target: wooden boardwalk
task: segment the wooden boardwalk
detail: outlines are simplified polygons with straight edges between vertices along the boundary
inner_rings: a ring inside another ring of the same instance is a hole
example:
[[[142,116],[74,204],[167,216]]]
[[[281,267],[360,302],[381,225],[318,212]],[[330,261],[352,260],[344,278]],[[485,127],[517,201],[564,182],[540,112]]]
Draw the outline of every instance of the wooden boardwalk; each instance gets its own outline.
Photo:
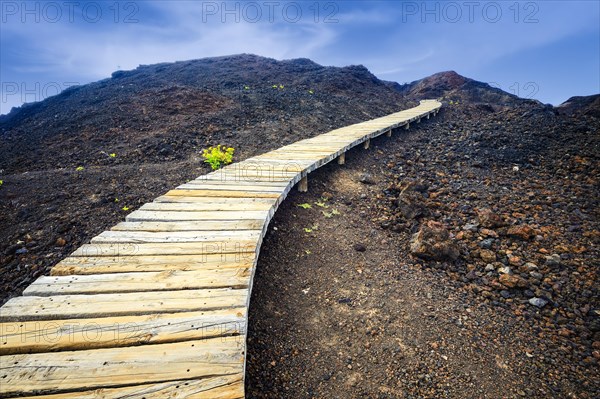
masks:
[[[411,123],[438,113],[441,103],[427,99],[414,108],[332,131],[229,166],[182,185],[133,212],[121,223],[97,236],[54,267],[50,276],[41,277],[28,287],[21,297],[11,299],[0,310],[0,397],[89,398],[177,398],[218,399],[244,397],[245,338],[249,300],[259,249],[270,220],[278,206],[295,184],[302,191],[307,190],[307,174],[334,159],[343,164],[347,150],[362,143],[367,149],[371,138],[400,129],[408,129]]]

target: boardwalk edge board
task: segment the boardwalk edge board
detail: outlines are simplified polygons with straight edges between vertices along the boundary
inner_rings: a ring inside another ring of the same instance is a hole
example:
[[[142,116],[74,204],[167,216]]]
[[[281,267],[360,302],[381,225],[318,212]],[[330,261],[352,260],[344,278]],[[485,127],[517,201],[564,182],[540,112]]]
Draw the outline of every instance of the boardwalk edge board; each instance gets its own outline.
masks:
[[[225,167],[182,184],[127,215],[124,221],[93,238],[51,269],[50,275],[40,277],[25,290],[22,296],[10,299],[0,310],[0,398],[19,397],[57,399],[118,397],[156,399],[170,397],[206,399],[244,399],[245,356],[248,309],[260,246],[275,212],[294,186],[300,191],[309,190],[308,174],[333,160],[343,166],[346,151],[361,145],[367,152],[372,139],[384,134],[388,137],[438,113],[442,104],[436,100],[423,100],[417,107],[331,131]]]

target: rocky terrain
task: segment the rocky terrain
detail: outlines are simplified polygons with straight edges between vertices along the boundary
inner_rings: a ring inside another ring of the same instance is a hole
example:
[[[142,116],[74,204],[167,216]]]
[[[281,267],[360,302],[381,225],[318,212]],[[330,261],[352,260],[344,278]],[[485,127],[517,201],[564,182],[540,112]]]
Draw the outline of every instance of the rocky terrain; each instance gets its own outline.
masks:
[[[263,246],[251,304],[248,385],[250,398],[594,398],[599,397],[598,366],[600,359],[600,301],[599,144],[600,120],[580,112],[567,117],[550,108],[532,103],[520,107],[447,103],[438,118],[372,143],[371,150],[356,149],[346,156],[346,166],[331,165],[315,174],[308,194],[293,194],[278,213]]]
[[[110,79],[72,89],[42,102],[26,106],[0,117],[0,281],[0,303],[18,294],[32,281],[93,236],[120,221],[130,211],[176,185],[209,171],[198,152],[209,145],[224,144],[236,148],[236,161],[338,127],[412,107],[421,98],[441,98],[445,105],[438,117],[373,142],[371,150],[352,149],[344,167],[329,165],[311,175],[309,194],[293,193],[276,215],[262,249],[252,296],[248,345],[247,389],[249,398],[521,398],[599,398],[598,365],[600,361],[599,222],[600,131],[599,96],[573,97],[558,108],[523,99],[448,71],[405,85],[377,80],[365,67],[326,68],[307,60],[278,61],[247,55],[147,66],[114,73]]]

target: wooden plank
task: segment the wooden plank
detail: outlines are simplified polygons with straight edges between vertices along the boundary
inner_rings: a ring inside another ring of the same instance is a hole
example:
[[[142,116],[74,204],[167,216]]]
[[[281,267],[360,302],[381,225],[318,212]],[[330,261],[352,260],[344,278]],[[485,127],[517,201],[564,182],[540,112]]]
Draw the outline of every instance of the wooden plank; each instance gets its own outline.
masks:
[[[0,387],[0,394],[6,395],[17,394],[53,393],[62,391],[85,390],[104,387],[114,387],[138,384],[164,382],[177,380],[230,375],[236,375],[243,372],[244,357],[243,338],[237,337],[222,337],[211,339],[153,345],[78,351],[5,356],[0,367],[0,375],[5,376]]]
[[[221,268],[229,268],[252,267],[255,260],[255,251],[216,254],[210,255],[167,255],[145,256],[126,256],[112,257],[108,256],[92,257],[75,257],[71,256],[64,259],[52,268],[50,275],[55,276],[138,272],[154,272],[176,270],[191,271]]]
[[[34,398],[43,399],[135,399],[163,399],[167,398],[178,399],[244,399],[244,390],[243,373],[231,375],[219,377],[211,377],[199,379],[172,381],[161,383],[137,385],[120,388],[105,388],[88,391],[38,396]],[[20,399],[31,399],[35,397],[24,397]]]
[[[246,240],[259,240],[262,234],[262,230],[233,230],[229,231],[191,231],[169,232],[126,231],[106,231],[91,239],[91,243],[172,243],[195,242],[233,241]]]
[[[47,320],[10,322],[0,323],[0,355],[91,349],[174,342],[243,334],[246,330],[246,311],[244,307],[197,312],[165,313],[129,316],[80,319]]]
[[[235,175],[227,173],[227,174],[211,176],[207,175],[198,178],[187,183],[195,183],[222,184],[234,184],[240,186],[248,186],[252,187],[257,186],[270,186],[285,187],[290,184],[290,178],[286,177],[279,180],[263,181],[249,181],[239,178],[236,180],[234,179]],[[263,199],[257,198],[255,199],[248,199],[245,201],[266,201]],[[230,198],[219,198],[223,200],[233,200]]]
[[[241,240],[229,242],[223,241],[192,243],[111,243],[85,244],[71,254],[71,256],[91,257],[102,256],[114,257],[129,256],[154,255],[205,255],[231,253],[247,253],[255,251],[257,244],[256,240]]]
[[[91,318],[147,314],[212,310],[246,306],[248,289],[223,289],[212,289],[165,291],[150,292],[88,295],[62,295],[46,297],[24,296],[10,299],[0,310],[0,321],[22,321],[67,319],[78,318]]]
[[[168,191],[166,195],[171,196],[189,196],[212,197],[219,197],[242,198],[278,198],[280,194],[279,193],[265,192],[258,192],[234,190],[201,190],[179,189]]]
[[[222,209],[227,206],[227,202],[221,201],[225,199],[234,201],[238,201],[239,207],[243,207],[243,204],[257,204],[262,203],[271,205],[277,202],[278,199],[264,198],[220,198],[214,202],[214,207],[209,210],[239,210],[237,209]],[[180,196],[170,196],[164,195],[156,198],[152,203],[183,203],[206,204],[210,204],[210,199],[218,199],[215,197],[202,197]],[[252,184],[253,182],[248,181],[244,183]],[[287,185],[290,182],[286,182]]]
[[[264,186],[266,185],[258,186],[237,185],[233,183],[209,184],[205,182],[190,181],[191,182],[178,186],[177,189],[193,189],[216,190],[229,190],[227,191],[235,190],[239,191],[252,192],[260,192],[265,193],[271,192],[280,193],[284,191],[287,186]]]
[[[60,276],[41,276],[25,289],[23,293],[24,296],[44,296],[138,292],[214,288],[244,288],[248,287],[251,268],[246,267],[239,268],[207,269],[192,271],[181,271],[173,270],[157,272],[140,272]]]
[[[137,221],[141,222],[148,221],[188,221],[211,220],[228,220],[232,221],[265,219],[269,215],[270,211],[184,211],[152,211],[138,210],[131,213],[126,217],[126,221],[131,222]]]
[[[276,174],[268,171],[262,172],[258,172],[244,171],[238,172],[231,170],[233,171],[223,171],[218,177],[222,181],[226,181],[235,182],[241,184],[245,182],[256,182],[265,185],[270,185],[273,183],[283,183],[286,185],[297,177],[299,173],[287,174]],[[215,175],[213,179],[217,178]]]
[[[122,222],[111,228],[112,231],[138,231],[161,232],[190,231],[217,231],[240,230],[262,230],[265,222],[263,219],[248,219],[236,221],[210,221],[204,220],[200,221],[170,222]],[[190,206],[187,208],[181,209],[181,211],[201,211],[202,206],[195,208],[196,204],[190,204],[184,203],[180,204],[164,203],[154,203],[146,205],[153,205],[152,207],[144,208],[144,210],[148,210],[165,211],[169,210],[176,211],[175,209],[170,209],[169,206],[177,205],[180,206]]]

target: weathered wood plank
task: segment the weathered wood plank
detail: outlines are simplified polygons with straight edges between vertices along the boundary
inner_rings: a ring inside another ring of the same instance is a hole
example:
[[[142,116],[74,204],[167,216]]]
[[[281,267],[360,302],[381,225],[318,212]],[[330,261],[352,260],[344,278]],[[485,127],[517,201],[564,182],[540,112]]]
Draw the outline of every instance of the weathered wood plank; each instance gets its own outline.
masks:
[[[191,289],[222,288],[230,287],[235,288],[243,288],[248,287],[251,267],[241,267],[239,268],[205,269],[193,271],[184,271],[172,270],[157,272],[140,272],[60,276],[41,276],[25,289],[23,293],[24,296],[44,296],[138,292]]]
[[[134,293],[104,294],[92,295],[63,295],[47,297],[25,296],[10,299],[0,310],[0,321],[43,320],[69,319],[76,318],[91,318],[147,314],[212,310],[246,306],[248,289],[220,289],[183,290]]]
[[[243,179],[233,179],[234,173],[229,173],[225,174],[212,176],[206,175],[200,177],[194,180],[189,181],[188,183],[195,183],[222,184],[234,184],[240,186],[248,186],[252,187],[257,186],[270,186],[285,187],[290,184],[290,179],[286,177],[279,180],[255,181],[251,182]],[[247,201],[266,201],[266,199],[255,198],[257,199],[247,199]],[[233,199],[227,198],[222,198],[224,201]]]
[[[67,257],[52,268],[50,274],[54,276],[115,273],[138,272],[166,271],[173,270],[191,271],[218,268],[252,267],[256,255],[254,251],[247,252],[239,252],[205,255],[166,255],[144,256],[125,256],[113,257],[109,256],[91,257]]]
[[[218,231],[241,230],[262,230],[266,220],[258,219],[236,220],[218,220],[220,221],[208,220],[177,222],[122,222],[111,228],[112,231],[138,231],[161,232],[196,231]],[[156,207],[149,208],[146,210],[175,211],[168,206],[179,205],[189,206],[189,208],[180,211],[199,211],[204,209],[195,208],[196,204],[189,204],[153,203]]]
[[[208,184],[205,182],[192,181],[185,184],[180,185],[177,189],[186,189],[209,190],[224,190],[231,191],[233,190],[249,192],[272,193],[280,193],[284,191],[286,186],[258,186],[238,185],[233,183]]]
[[[183,211],[152,211],[138,210],[131,213],[126,217],[126,221],[130,222],[139,221],[187,221],[210,220],[228,220],[232,221],[266,219],[270,211]]]
[[[101,349],[78,351],[4,356],[0,368],[0,375],[3,376],[0,386],[0,394],[5,395],[18,394],[50,393],[149,383],[153,383],[229,375],[237,375],[243,372],[244,352],[243,337],[235,336],[183,342],[120,348]]]
[[[172,381],[161,383],[137,385],[121,388],[104,388],[91,391],[74,392],[70,393],[35,396],[38,399],[152,399],[163,399],[167,398],[174,399],[244,399],[244,392],[243,373],[220,377],[211,377],[199,379]],[[31,399],[35,397],[23,397],[22,399]]]
[[[244,307],[236,308],[197,312],[165,313],[146,315],[76,319],[25,321],[0,323],[0,355],[91,349],[186,341],[233,335],[246,334],[246,311]]]
[[[231,230],[229,231],[191,231],[169,232],[124,231],[106,231],[91,239],[91,244],[100,243],[172,243],[195,242],[208,242],[223,241],[258,240],[261,236],[262,230]]]
[[[164,195],[173,196],[189,196],[212,197],[248,198],[278,198],[280,194],[279,193],[267,192],[242,191],[236,190],[206,190],[198,189],[194,190],[186,189],[176,189],[168,192]]]
[[[91,257],[102,256],[116,257],[127,256],[156,255],[205,255],[230,253],[241,254],[246,254],[255,251],[258,243],[254,240],[239,240],[237,241],[222,241],[191,243],[111,243],[85,244],[71,254],[71,256]]]

